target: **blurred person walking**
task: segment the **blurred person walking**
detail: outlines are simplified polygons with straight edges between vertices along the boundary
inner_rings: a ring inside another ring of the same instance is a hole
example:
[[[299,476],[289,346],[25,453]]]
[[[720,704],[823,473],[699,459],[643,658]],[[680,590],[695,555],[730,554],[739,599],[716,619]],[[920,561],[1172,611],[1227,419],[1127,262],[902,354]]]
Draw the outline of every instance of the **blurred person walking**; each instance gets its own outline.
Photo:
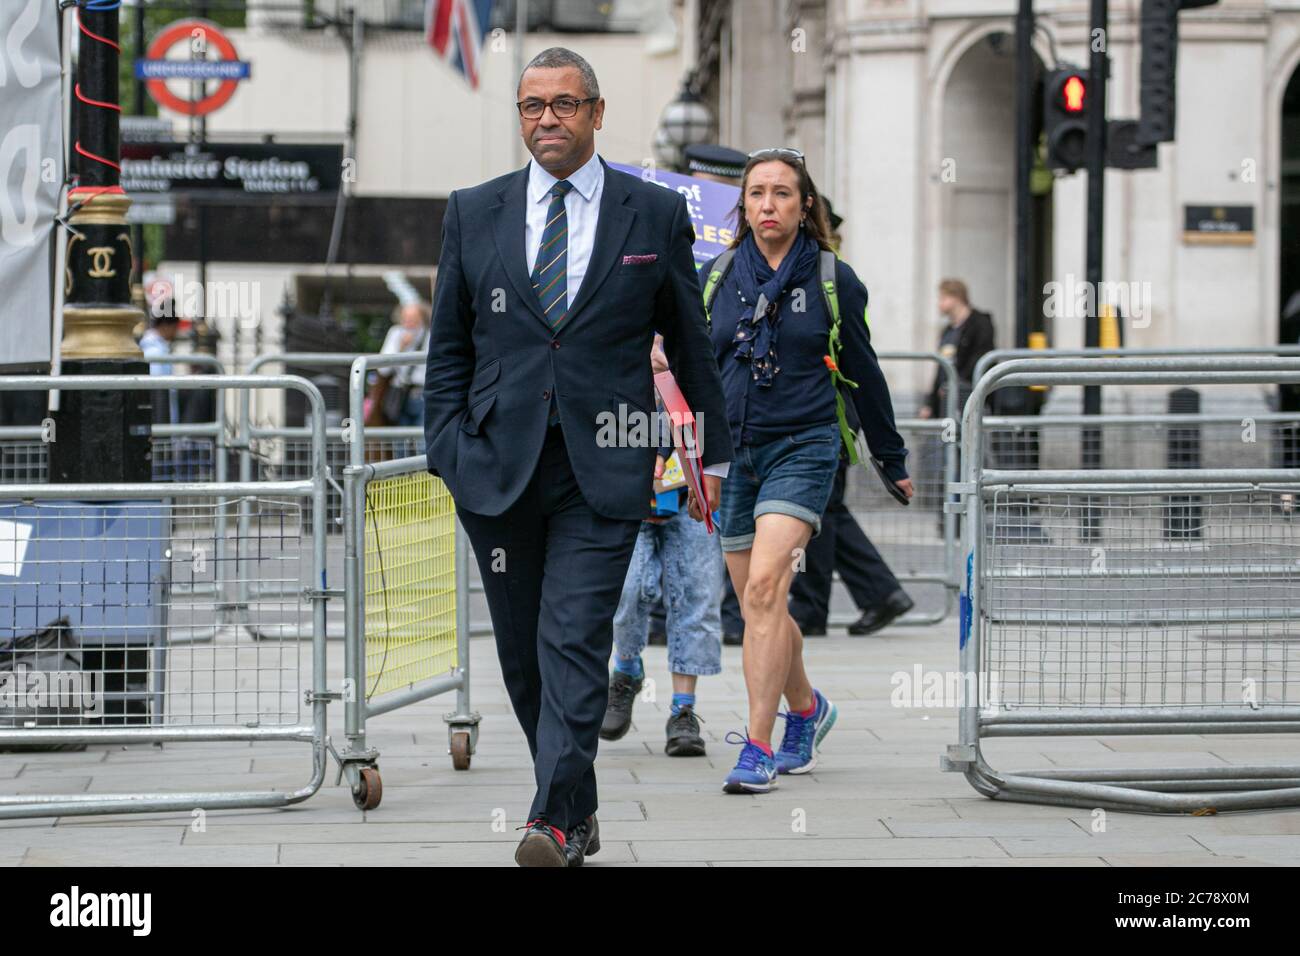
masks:
[[[958,414],[973,389],[972,376],[979,359],[994,348],[994,327],[990,314],[971,307],[966,284],[961,279],[947,278],[939,282],[937,308],[948,322],[939,335],[937,351],[954,364],[958,382]],[[938,372],[924,404],[919,410],[919,416],[925,419],[942,417],[947,393],[947,384],[942,372]]]

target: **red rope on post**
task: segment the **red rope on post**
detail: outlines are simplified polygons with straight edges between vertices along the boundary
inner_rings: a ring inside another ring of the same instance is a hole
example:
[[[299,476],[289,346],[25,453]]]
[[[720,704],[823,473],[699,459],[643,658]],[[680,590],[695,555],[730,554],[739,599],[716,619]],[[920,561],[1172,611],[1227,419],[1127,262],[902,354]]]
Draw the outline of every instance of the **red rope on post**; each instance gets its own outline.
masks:
[[[82,21],[80,5],[77,9],[77,25],[81,33],[95,41],[108,45],[121,55],[120,45],[87,29]],[[78,100],[93,107],[114,110],[121,113],[121,105],[90,99],[82,94],[79,83],[74,86],[74,92]],[[74,144],[75,151],[80,155],[115,169],[120,175],[121,169],[119,164],[83,149],[79,139]],[[88,192],[93,195],[101,193],[123,193],[120,185],[111,187],[74,187],[72,192]]]

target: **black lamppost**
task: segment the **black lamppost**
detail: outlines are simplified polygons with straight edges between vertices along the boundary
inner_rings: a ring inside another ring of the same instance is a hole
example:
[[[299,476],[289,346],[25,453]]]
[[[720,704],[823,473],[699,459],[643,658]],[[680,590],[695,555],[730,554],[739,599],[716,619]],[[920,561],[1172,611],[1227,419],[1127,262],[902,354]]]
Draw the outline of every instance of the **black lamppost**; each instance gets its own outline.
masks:
[[[148,374],[149,368],[131,332],[145,317],[131,298],[132,248],[126,216],[130,201],[120,186],[119,15],[116,5],[100,0],[88,0],[76,10],[80,43],[74,97],[76,185],[69,192],[72,213],[69,219],[61,368],[64,374]],[[148,482],[151,478],[149,431],[152,410],[148,391],[64,391],[55,419],[57,440],[50,447],[50,482]]]

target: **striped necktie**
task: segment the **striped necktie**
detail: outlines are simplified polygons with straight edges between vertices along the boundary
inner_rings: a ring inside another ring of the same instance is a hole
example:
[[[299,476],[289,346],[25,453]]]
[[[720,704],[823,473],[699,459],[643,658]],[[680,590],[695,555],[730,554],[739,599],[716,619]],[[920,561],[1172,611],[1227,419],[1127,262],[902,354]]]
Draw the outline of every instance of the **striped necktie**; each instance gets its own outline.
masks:
[[[568,227],[564,196],[574,187],[568,180],[562,180],[554,184],[550,191],[551,198],[548,206],[545,225],[531,278],[533,286],[548,322],[555,329],[567,312],[567,259]]]
[[[568,180],[560,180],[551,187],[545,225],[531,278],[533,287],[545,315],[552,329],[556,328],[566,315],[568,306],[567,285],[567,255],[568,229],[565,196],[574,187]],[[553,391],[547,425],[554,425],[560,420]]]

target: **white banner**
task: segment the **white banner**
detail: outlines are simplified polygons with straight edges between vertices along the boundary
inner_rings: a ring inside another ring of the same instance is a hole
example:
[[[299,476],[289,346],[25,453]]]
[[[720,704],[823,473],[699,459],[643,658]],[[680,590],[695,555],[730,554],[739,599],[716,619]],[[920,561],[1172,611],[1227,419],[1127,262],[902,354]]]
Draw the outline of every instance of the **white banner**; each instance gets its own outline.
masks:
[[[63,175],[63,159],[60,96],[59,20],[56,0],[3,0],[0,4],[0,366],[46,364],[51,360],[52,256],[58,198]]]

